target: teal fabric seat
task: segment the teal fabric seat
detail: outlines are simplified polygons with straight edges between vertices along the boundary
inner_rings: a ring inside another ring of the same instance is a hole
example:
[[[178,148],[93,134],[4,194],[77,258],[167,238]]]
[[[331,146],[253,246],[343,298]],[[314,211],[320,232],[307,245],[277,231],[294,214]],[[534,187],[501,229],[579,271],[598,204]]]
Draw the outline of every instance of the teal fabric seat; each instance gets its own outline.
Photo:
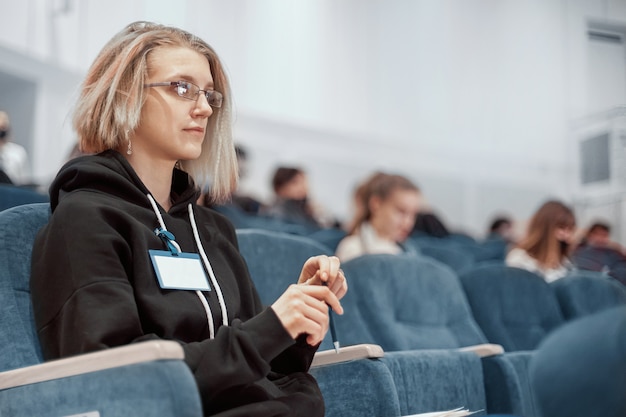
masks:
[[[203,417],[202,407],[196,384],[191,372],[181,357],[177,359],[158,359],[59,378],[49,378],[43,382],[16,384],[0,389],[0,415],[13,417],[91,415],[97,416],[170,417]],[[29,288],[31,253],[32,244],[37,232],[48,220],[50,214],[49,203],[23,205],[0,212],[0,234],[3,238],[0,244],[0,386],[9,379],[6,373],[41,365],[43,361],[39,343],[35,329]],[[329,365],[312,370],[318,380],[326,401],[328,417],[400,416],[400,405],[390,371],[380,359],[362,359],[349,362]]]
[[[23,385],[0,390],[0,415],[16,417],[56,415],[60,416],[91,412],[98,412],[102,415],[120,416],[125,415],[141,416],[202,417],[202,410],[199,395],[191,372],[182,360],[163,360],[146,362],[32,384]],[[31,251],[33,241],[38,230],[47,222],[49,215],[49,205],[45,203],[16,206],[0,213],[0,234],[3,238],[0,245],[0,371],[7,371],[39,364],[43,362],[38,339],[35,331],[29,287]],[[0,381],[4,375],[0,372]]]
[[[437,261],[424,256],[390,255],[366,255],[346,262],[342,266],[348,280],[350,289],[342,302],[345,313],[336,320],[337,331],[344,344],[374,343],[382,346],[387,353],[383,360],[390,368],[398,387],[402,414],[420,413],[435,409],[449,409],[464,405],[474,409],[484,409],[491,413],[519,414],[528,417],[539,417],[534,405],[533,393],[526,388],[528,362],[533,353],[524,352],[481,358],[470,352],[461,352],[458,348],[487,343],[487,339],[474,320],[459,280],[453,270]]]
[[[626,305],[626,287],[613,278],[598,272],[588,271],[577,271],[571,275],[555,281],[550,284],[555,293],[565,319],[569,320],[581,317],[614,307]]]
[[[474,320],[457,277],[452,270],[427,257],[388,255],[364,255],[341,265],[349,282],[350,290],[343,303],[348,312],[337,319],[337,328],[346,344],[369,343],[373,340],[387,351],[415,349],[431,349],[456,348],[484,343],[487,339]]]
[[[535,274],[525,270],[511,267],[498,263],[481,264],[462,273],[459,277],[474,317],[489,342],[502,345],[507,352],[530,350],[534,350],[548,334],[564,322],[558,301],[550,285],[542,278]]]
[[[251,277],[264,304],[270,305],[292,284],[296,284],[305,261],[311,257],[319,255],[332,255],[332,251],[327,247],[307,237],[269,230],[255,229],[238,229],[237,235],[240,252],[246,261]]]
[[[32,189],[8,184],[0,184],[0,211],[20,205],[38,203],[45,203],[49,201],[49,197]]]
[[[591,416],[614,417],[622,417],[626,415],[626,307],[622,306],[609,309],[570,321],[547,337],[538,348],[531,363],[530,373],[533,386],[537,396],[539,405],[545,417],[587,417]]]

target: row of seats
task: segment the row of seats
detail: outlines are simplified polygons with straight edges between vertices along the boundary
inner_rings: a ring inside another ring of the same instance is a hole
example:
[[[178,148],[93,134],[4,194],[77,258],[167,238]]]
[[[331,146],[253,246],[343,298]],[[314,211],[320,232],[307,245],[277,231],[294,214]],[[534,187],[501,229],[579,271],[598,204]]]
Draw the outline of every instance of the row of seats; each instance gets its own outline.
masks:
[[[372,342],[367,337],[375,328],[378,342],[386,350],[400,350],[408,348],[455,347],[487,342],[500,344],[508,351],[529,350],[535,348],[547,334],[567,320],[590,314],[606,307],[626,303],[626,288],[610,277],[590,271],[579,271],[575,274],[549,284],[533,273],[496,262],[481,263],[457,275],[450,269],[428,256],[367,255],[344,263],[342,267],[349,279],[351,289],[343,302],[347,308],[353,308],[356,316],[362,315],[361,324],[353,317],[348,318],[344,335],[351,344]],[[239,249],[245,258],[263,301],[268,304],[277,299],[294,280],[306,258],[319,254],[332,254],[331,250],[309,238],[278,232],[253,229],[238,229]],[[416,341],[409,340],[400,346],[396,333],[388,327],[395,322],[409,327]],[[339,317],[338,326],[343,327],[343,321]]]
[[[201,401],[191,373],[183,361],[182,350],[175,342],[153,341],[44,363],[34,325],[29,286],[32,243],[37,232],[49,219],[49,204],[28,204],[0,212],[0,294],[0,415],[16,417],[29,416],[63,416],[76,415],[201,417],[202,413]],[[414,356],[402,352],[390,353],[383,358],[359,360],[316,367],[311,371],[318,380],[325,397],[328,416],[384,416],[395,417],[418,411],[417,405],[429,403],[428,411],[448,404],[440,398],[447,396],[438,386],[429,383],[441,369],[433,365],[439,362],[454,365],[443,359],[451,354],[444,351],[434,351],[428,355]],[[466,396],[457,399],[472,409],[484,408],[484,395],[481,383],[473,383],[470,390],[459,384]],[[474,354],[465,353],[453,359],[457,365],[449,367],[460,375],[477,364]],[[423,382],[422,386],[405,384],[404,379],[411,377]],[[433,377],[422,380],[416,376],[431,372]],[[303,260],[290,259],[300,270]],[[429,401],[414,401],[420,395]],[[314,243],[316,253],[322,248]],[[263,256],[272,257],[272,250]]]
[[[528,370],[534,351],[545,337],[567,320],[595,312],[613,305],[626,305],[626,291],[618,284],[603,276],[592,274],[566,278],[550,285],[534,274],[498,263],[490,263],[469,269],[459,276],[450,268],[426,256],[368,255],[342,264],[351,289],[342,302],[346,314],[336,319],[336,325],[342,344],[377,343],[387,352],[385,360],[404,364],[390,367],[398,388],[412,393],[410,408],[403,409],[403,413],[452,408],[468,403],[480,408],[480,403],[490,412],[510,413],[522,416],[539,416]],[[263,300],[269,304],[295,279],[304,260],[316,254],[332,252],[308,238],[263,230],[240,229],[238,233],[240,248]],[[485,343],[499,343],[507,353],[479,359],[476,355],[465,356],[458,348]],[[478,385],[485,388],[483,394],[462,395]],[[404,363],[409,359],[419,364],[413,367]],[[322,348],[331,348],[330,341],[325,339]]]
[[[311,369],[325,397],[328,417],[395,416],[454,408],[462,406],[491,413],[505,413],[525,417],[557,417],[557,414],[542,414],[537,407],[530,370],[536,350],[514,351],[482,358],[472,352],[459,348],[492,340],[476,321],[462,282],[451,269],[427,257],[392,257],[380,255],[371,257],[377,266],[368,265],[358,258],[342,265],[350,281],[350,291],[343,301],[346,313],[335,320],[342,345],[376,343],[385,347],[385,357],[332,364]],[[101,359],[87,355],[80,366],[81,357],[64,362],[43,364],[37,337],[34,328],[29,293],[30,257],[32,242],[37,231],[49,218],[49,204],[31,204],[0,212],[0,326],[0,415],[22,416],[37,415],[69,415],[98,410],[104,415],[122,415],[201,416],[200,402],[194,382],[179,353],[166,342],[146,346],[147,360],[138,363],[125,361],[133,356],[111,348],[114,365],[100,369]],[[302,237],[265,231],[238,230],[240,248],[263,300],[269,304],[298,276],[303,262],[310,256],[330,252],[323,244]],[[391,278],[395,264],[404,268],[404,278]],[[331,340],[325,340],[321,349],[331,349]]]

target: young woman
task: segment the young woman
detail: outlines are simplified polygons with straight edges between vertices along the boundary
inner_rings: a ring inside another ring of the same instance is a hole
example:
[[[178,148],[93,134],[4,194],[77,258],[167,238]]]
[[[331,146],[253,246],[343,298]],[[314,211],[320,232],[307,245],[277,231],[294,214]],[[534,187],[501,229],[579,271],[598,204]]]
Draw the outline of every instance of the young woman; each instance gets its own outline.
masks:
[[[558,201],[548,201],[541,206],[530,220],[526,234],[516,247],[509,252],[506,258],[507,265],[529,270],[543,277],[549,282],[564,277],[573,267],[568,258],[569,249],[573,239],[575,228],[575,217],[572,210],[564,204]]]
[[[63,166],[50,188],[52,217],[36,239],[33,255],[31,291],[36,323],[44,357],[51,359],[152,339],[178,340],[184,348],[185,360],[196,379],[206,415],[251,416],[324,416],[323,400],[315,380],[307,373],[312,357],[328,328],[328,305],[341,314],[340,298],[348,291],[337,258],[321,256],[307,259],[297,280],[272,306],[263,309],[237,246],[235,230],[223,216],[196,204],[200,187],[210,182],[213,200],[222,202],[235,187],[237,170],[231,132],[229,85],[217,55],[204,41],[182,30],[139,21],[126,27],[103,48],[84,81],[73,120],[83,150],[98,154],[76,158]]]
[[[355,191],[355,217],[348,234],[339,244],[336,251],[336,255],[343,262],[365,254],[385,253],[398,254],[406,251],[402,244],[409,236],[413,228],[420,205],[420,191],[411,181],[401,175],[392,175],[378,172],[374,174]]]

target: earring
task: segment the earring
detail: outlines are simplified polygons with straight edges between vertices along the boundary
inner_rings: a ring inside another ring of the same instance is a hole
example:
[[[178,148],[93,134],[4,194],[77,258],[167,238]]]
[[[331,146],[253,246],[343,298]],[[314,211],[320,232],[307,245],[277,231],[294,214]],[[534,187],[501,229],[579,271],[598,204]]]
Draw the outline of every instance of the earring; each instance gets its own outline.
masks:
[[[132,146],[130,138],[128,140],[127,154],[128,155],[132,155]]]

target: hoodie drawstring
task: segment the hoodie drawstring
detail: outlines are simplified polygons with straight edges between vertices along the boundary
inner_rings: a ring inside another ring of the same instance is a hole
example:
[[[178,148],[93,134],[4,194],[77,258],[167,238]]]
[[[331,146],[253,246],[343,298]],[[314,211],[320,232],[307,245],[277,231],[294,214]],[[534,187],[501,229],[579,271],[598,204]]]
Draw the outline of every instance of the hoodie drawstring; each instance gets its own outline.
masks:
[[[204,250],[199,237],[191,202],[188,206],[189,217],[195,240],[197,246],[206,269],[209,273],[212,284],[217,294],[218,300],[222,314],[222,324],[228,327],[228,320],[227,311],[222,291],[216,278],[208,258]],[[204,308],[207,318],[209,329],[209,334],[211,340],[215,337],[215,332],[213,316],[207,300],[204,294],[200,291],[196,289],[196,294],[200,300]],[[146,194],[156,215],[160,226],[161,227],[154,232],[158,235],[162,231],[167,231],[163,218],[153,197],[149,194]],[[179,244],[172,239],[171,242],[180,253],[181,250]]]

